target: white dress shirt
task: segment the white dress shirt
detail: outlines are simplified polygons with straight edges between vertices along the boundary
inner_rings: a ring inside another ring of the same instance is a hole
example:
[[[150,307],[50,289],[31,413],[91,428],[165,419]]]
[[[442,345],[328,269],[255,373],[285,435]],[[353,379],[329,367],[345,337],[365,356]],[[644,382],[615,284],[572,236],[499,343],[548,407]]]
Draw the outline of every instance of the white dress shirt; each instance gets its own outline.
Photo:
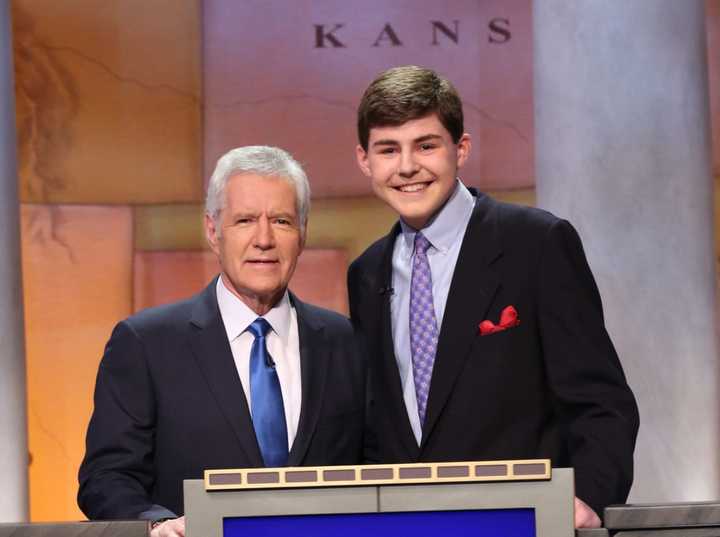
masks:
[[[455,189],[441,210],[421,231],[431,244],[427,253],[432,279],[433,302],[439,333],[441,329],[451,282],[463,239],[474,207],[474,197],[458,179]],[[404,400],[411,426],[416,440],[419,446],[422,436],[422,429],[418,413],[410,344],[409,313],[410,292],[416,230],[401,221],[401,233],[396,237],[392,258],[392,282],[393,292],[391,300],[392,335],[396,360],[400,375]]]
[[[267,333],[266,340],[267,350],[274,361],[281,389],[287,428],[288,451],[290,451],[297,432],[301,407],[301,376],[299,342],[297,315],[289,300],[289,295],[286,290],[283,297],[269,312],[262,316],[270,325],[272,329]],[[251,348],[255,338],[247,329],[259,316],[235,295],[228,290],[221,277],[217,280],[216,291],[219,310],[224,324],[234,360],[251,415],[252,411],[250,392],[250,358]]]

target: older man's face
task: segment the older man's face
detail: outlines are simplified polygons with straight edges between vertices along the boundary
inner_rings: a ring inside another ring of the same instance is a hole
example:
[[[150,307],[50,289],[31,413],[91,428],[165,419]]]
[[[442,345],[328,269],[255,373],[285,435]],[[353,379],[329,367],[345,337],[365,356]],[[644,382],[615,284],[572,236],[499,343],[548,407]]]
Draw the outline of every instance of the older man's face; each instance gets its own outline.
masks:
[[[259,315],[266,313],[282,296],[294,271],[298,257],[303,247],[303,237],[297,212],[294,186],[285,179],[274,177],[265,177],[254,174],[246,174],[231,177],[228,181],[225,192],[226,204],[217,223],[206,215],[205,222],[206,232],[211,248],[218,257],[221,265],[223,281],[226,287]]]

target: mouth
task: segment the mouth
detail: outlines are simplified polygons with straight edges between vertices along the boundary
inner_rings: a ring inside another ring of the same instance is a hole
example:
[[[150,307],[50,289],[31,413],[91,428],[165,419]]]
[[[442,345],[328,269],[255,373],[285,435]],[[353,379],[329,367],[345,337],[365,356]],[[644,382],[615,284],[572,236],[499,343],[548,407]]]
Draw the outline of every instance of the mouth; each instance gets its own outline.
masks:
[[[420,182],[395,186],[393,188],[398,191],[404,193],[413,193],[422,192],[428,188],[432,183],[432,181],[428,181],[426,182]]]
[[[275,265],[279,262],[278,260],[264,259],[252,259],[245,261],[248,263],[254,266],[262,267],[265,266],[271,266]]]

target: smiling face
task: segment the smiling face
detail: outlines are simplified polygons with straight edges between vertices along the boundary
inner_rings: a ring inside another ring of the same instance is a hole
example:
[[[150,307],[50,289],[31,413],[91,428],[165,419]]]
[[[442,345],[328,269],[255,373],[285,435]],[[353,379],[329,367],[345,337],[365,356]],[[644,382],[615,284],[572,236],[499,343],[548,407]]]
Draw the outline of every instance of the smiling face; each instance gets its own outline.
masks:
[[[470,149],[470,136],[464,133],[457,142],[453,143],[451,136],[435,113],[409,121],[398,126],[373,127],[370,131],[367,152],[359,144],[356,149],[357,161],[364,174],[371,178],[374,193],[397,212],[404,222],[416,229],[422,229],[444,204],[455,188],[458,169],[466,162]]]
[[[283,295],[296,266],[297,259],[303,248],[303,236],[297,212],[295,190],[290,182],[282,178],[261,176],[254,174],[243,174],[229,178],[225,188],[225,206],[216,221],[206,214],[205,219],[205,231],[211,249],[218,257],[221,266],[223,282],[228,289],[260,316],[268,312]]]

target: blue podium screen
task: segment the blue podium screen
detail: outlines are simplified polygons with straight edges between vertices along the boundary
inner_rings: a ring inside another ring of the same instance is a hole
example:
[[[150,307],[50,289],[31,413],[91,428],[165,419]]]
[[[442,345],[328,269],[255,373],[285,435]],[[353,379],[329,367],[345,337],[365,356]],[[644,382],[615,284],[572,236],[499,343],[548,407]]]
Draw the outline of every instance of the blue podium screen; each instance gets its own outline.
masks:
[[[481,537],[535,537],[535,518],[533,509],[490,509],[484,510],[397,512],[351,514],[232,517],[223,519],[223,537],[378,537],[408,535],[415,537],[466,536]]]

